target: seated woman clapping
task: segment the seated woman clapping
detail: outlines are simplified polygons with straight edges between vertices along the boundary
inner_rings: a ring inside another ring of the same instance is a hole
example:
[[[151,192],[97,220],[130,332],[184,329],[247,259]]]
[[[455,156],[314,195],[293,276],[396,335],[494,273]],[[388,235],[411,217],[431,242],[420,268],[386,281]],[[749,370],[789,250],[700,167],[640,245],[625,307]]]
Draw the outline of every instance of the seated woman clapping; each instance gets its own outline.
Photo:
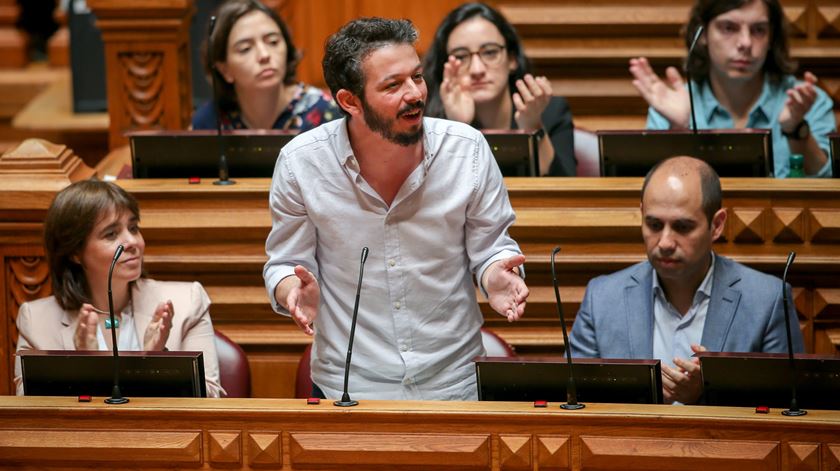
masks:
[[[143,276],[143,260],[145,243],[139,227],[140,215],[137,201],[122,188],[112,183],[92,180],[73,183],[57,194],[48,211],[45,223],[45,248],[50,270],[53,296],[21,304],[16,321],[19,334],[16,350],[111,350],[112,342],[109,329],[116,329],[118,348],[124,351],[203,351],[207,396],[218,397],[224,393],[219,382],[219,370],[212,324],[209,313],[210,300],[200,283],[154,281]],[[109,268],[118,245],[124,245],[124,251],[113,269],[112,290],[116,323],[112,326],[108,314],[108,292],[107,281]],[[15,365],[15,382],[18,395],[23,394],[20,361],[17,357]]]
[[[545,133],[539,147],[539,175],[574,176],[576,172],[572,115],[565,98],[552,96],[552,86],[546,77],[529,74],[529,60],[524,54],[521,42],[513,26],[497,11],[483,3],[466,3],[451,11],[440,24],[424,60],[424,73],[428,89],[427,115],[465,122],[479,129],[518,129]]]

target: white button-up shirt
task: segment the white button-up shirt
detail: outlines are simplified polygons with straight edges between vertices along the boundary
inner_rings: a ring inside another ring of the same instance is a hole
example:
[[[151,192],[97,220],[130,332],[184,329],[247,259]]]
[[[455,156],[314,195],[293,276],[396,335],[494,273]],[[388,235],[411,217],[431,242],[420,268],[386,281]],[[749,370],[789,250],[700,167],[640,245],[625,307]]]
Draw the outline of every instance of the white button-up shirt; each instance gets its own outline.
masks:
[[[361,175],[349,141],[345,119],[329,122],[292,140],[279,154],[269,198],[273,226],[265,245],[269,259],[264,268],[264,279],[274,310],[286,314],[273,297],[275,286],[300,263],[316,275],[322,292],[319,314],[314,323],[315,334],[311,367],[312,379],[329,398],[341,398],[345,362],[362,246],[370,248],[362,287],[349,382],[351,398],[402,399],[477,399],[473,358],[484,353],[479,332],[482,321],[473,283],[491,263],[521,253],[518,246],[507,233],[515,218],[502,177],[487,143],[479,132],[463,123],[424,118],[423,162],[409,175],[389,207]]]

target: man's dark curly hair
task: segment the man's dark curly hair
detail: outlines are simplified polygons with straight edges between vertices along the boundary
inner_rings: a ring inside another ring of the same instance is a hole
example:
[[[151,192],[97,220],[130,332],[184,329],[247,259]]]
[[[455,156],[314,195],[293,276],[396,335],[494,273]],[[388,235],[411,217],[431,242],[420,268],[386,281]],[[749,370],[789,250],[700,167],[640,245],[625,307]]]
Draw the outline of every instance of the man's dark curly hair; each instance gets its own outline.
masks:
[[[338,90],[345,89],[363,99],[365,80],[362,63],[374,51],[385,46],[397,44],[405,44],[414,45],[418,36],[412,22],[406,19],[399,20],[370,17],[353,20],[345,25],[327,40],[322,64],[324,78],[333,96],[337,96]],[[342,109],[346,116],[346,111]]]

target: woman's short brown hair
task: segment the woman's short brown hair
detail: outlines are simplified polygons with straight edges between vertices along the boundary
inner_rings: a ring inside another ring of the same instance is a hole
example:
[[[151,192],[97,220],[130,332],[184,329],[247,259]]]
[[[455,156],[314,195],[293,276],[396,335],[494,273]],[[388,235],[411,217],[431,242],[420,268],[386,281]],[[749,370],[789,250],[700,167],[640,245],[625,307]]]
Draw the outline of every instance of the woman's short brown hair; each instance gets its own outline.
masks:
[[[51,276],[53,293],[59,305],[66,310],[78,310],[84,302],[90,302],[90,289],[82,266],[74,259],[84,250],[87,239],[101,216],[112,210],[120,214],[128,210],[139,220],[139,209],[137,201],[123,189],[115,184],[96,180],[84,180],[72,184],[57,193],[48,210],[45,221],[44,236],[45,249]]]

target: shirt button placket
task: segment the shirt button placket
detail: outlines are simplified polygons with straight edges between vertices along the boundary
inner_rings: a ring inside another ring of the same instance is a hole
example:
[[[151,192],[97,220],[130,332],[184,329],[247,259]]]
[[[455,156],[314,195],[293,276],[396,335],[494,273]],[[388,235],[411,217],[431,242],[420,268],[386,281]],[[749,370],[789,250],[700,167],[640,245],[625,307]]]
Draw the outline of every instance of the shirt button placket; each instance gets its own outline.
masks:
[[[391,302],[392,310],[392,314],[398,336],[396,339],[397,347],[401,353],[407,353],[410,349],[405,337],[400,334],[408,331],[409,326],[405,324],[408,320],[401,316],[397,316],[403,306],[400,300],[400,294],[402,293],[401,280],[398,269],[398,249],[397,232],[394,224],[390,222],[390,217],[386,217],[385,221],[386,247],[386,269],[388,284],[388,291]]]

